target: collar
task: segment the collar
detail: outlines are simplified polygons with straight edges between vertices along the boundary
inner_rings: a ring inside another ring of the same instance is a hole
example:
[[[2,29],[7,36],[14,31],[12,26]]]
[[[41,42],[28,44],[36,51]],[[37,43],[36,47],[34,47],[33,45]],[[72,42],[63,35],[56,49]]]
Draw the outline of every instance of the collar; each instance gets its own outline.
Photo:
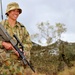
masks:
[[[5,20],[5,24],[9,27],[11,27],[9,24],[8,20]],[[18,22],[17,20],[14,27],[19,27]]]

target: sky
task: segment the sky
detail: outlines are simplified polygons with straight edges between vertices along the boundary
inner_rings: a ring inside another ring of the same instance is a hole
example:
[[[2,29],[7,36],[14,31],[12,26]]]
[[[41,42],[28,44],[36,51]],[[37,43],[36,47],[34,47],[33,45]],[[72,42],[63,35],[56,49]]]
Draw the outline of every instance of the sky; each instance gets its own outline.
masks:
[[[2,0],[3,14],[4,19],[6,19],[5,13],[7,4],[11,2],[18,2],[19,5],[22,9],[22,14],[19,16],[18,21],[25,25],[25,26],[30,34],[31,35],[39,32],[38,31],[36,24],[37,24],[37,23],[49,21],[51,25],[54,25],[56,23],[60,23],[58,22],[63,23],[66,25],[67,30],[63,35],[62,33],[62,37],[61,39],[65,41],[71,42],[75,42],[75,0],[5,0],[7,1],[3,0]],[[1,22],[1,18],[0,16],[0,20]],[[1,11],[0,13],[1,15]]]

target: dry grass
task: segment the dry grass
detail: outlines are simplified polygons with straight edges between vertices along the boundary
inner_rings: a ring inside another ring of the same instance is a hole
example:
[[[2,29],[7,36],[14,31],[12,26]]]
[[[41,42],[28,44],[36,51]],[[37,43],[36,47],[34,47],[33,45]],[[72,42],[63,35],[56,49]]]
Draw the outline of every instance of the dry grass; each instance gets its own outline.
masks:
[[[75,67],[71,67],[73,68],[68,69],[70,68],[65,68],[65,70],[64,71],[59,73],[58,75],[75,75]]]
[[[30,69],[25,70],[24,75],[58,75],[55,73],[47,73],[49,72],[45,73],[41,73],[36,70],[35,73],[29,68]]]
[[[25,75],[75,75],[75,67],[73,67],[69,69],[67,68],[65,68],[65,70],[61,72],[60,72],[57,74],[43,74],[36,72],[35,73],[31,71],[27,71],[26,70]]]
[[[43,74],[44,73],[39,73],[36,71],[35,73],[30,70],[26,70],[25,73],[25,75],[71,75],[75,75],[75,67],[69,68],[66,67],[64,70],[65,71],[60,72],[57,74],[56,73],[52,74],[48,73],[50,74],[47,73]]]
[[[45,75],[47,74],[43,74],[35,72],[35,73],[30,71],[26,71],[25,74],[26,75]]]

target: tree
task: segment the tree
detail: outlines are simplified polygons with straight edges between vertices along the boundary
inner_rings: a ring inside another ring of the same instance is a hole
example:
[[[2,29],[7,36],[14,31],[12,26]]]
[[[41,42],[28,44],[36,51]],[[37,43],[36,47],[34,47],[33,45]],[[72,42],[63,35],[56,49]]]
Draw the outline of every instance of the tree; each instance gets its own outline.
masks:
[[[55,34],[57,39],[61,39],[61,34],[64,32],[66,32],[66,28],[64,24],[58,23],[57,22],[55,28],[56,28],[55,30]]]
[[[53,39],[57,39],[57,40],[61,38],[61,34],[66,31],[65,25],[60,23],[56,23],[55,27],[54,25],[49,25],[51,24],[47,21],[48,22],[42,22],[38,24],[37,23],[37,28],[38,28],[40,33],[38,33],[31,35],[31,37],[32,39],[37,38],[39,43],[42,43],[42,41],[40,40],[45,39],[47,45],[49,45],[55,40]]]

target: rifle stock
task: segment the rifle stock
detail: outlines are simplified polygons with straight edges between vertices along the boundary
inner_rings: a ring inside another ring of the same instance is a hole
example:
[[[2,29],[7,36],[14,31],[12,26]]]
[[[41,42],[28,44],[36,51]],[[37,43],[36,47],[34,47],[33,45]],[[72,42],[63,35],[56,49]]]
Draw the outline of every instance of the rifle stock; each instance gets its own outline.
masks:
[[[11,37],[3,26],[3,25],[0,24],[0,40],[3,41],[7,41],[11,43],[14,48],[19,54],[21,59],[25,65],[27,64],[32,70],[34,73],[35,71],[31,65],[27,60],[23,52],[23,47],[24,48],[22,44],[19,40],[16,35],[14,35],[12,36],[16,39],[16,43],[12,38],[13,37]],[[22,52],[18,47],[19,44],[21,48],[22,50]]]

